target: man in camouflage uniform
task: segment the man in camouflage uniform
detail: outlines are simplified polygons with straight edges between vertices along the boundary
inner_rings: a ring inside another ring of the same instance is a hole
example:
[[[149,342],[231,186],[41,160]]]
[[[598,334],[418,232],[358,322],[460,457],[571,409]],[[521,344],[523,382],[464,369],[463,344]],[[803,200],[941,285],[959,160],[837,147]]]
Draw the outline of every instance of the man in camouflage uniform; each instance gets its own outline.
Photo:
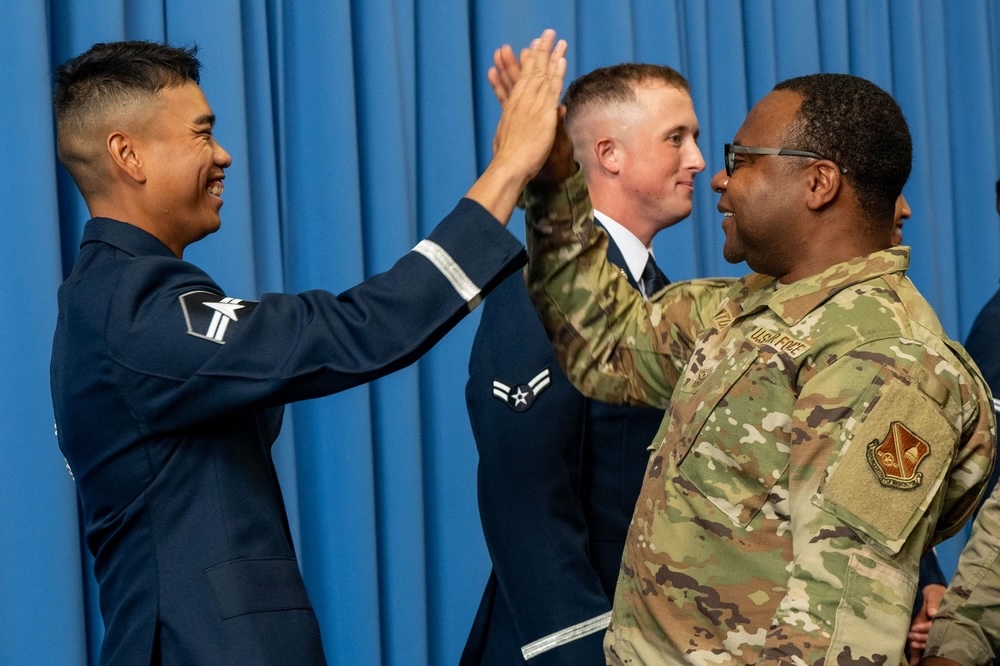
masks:
[[[982,507],[973,526],[971,538],[963,550],[956,573],[945,595],[940,609],[933,622],[923,662],[924,666],[985,666],[993,663],[1000,650],[1000,563],[997,558],[1000,551],[1000,494],[995,490]]]
[[[996,559],[1000,548],[1000,496],[996,491],[998,469],[994,470],[989,486],[994,491],[981,508],[973,526],[972,534],[962,553],[957,571],[940,610],[933,623],[926,654],[941,657],[925,660],[925,664],[960,664],[971,665],[1000,664],[1000,562]],[[982,371],[995,396],[1000,395],[1000,347],[997,343],[997,324],[1000,320],[1000,291],[998,291],[978,314],[966,342],[970,353]],[[1000,214],[1000,179],[996,183],[996,209]],[[994,397],[994,408],[1000,411],[1000,401]]]
[[[596,400],[670,406],[656,439],[628,536],[605,651],[614,664],[901,663],[921,555],[927,547],[957,531],[978,500],[994,459],[995,423],[988,390],[962,347],[946,337],[933,311],[905,275],[909,249],[889,247],[894,204],[910,171],[911,141],[905,121],[895,100],[870,82],[848,75],[823,74],[784,81],[752,109],[726,154],[727,169],[713,178],[726,235],[724,255],[731,262],[745,261],[756,272],[737,282],[702,280],[673,284],[645,303],[604,259],[605,236],[594,228],[586,190],[561,139],[541,177],[526,191],[530,257],[528,284],[571,381]]]

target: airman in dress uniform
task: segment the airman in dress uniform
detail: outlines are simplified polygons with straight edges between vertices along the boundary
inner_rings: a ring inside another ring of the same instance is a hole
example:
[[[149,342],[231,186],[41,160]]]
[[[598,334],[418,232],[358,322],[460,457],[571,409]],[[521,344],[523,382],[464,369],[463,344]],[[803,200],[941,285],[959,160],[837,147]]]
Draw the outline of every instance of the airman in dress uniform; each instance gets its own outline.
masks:
[[[233,297],[199,268],[181,259],[186,247],[220,228],[224,175],[232,160],[213,135],[215,118],[201,88],[195,51],[146,42],[100,43],[60,68],[55,98],[59,156],[77,184],[93,217],[85,227],[79,259],[59,291],[59,313],[52,352],[51,381],[59,444],[76,479],[87,543],[93,555],[105,628],[101,664],[315,664],[324,660],[316,619],[298,567],[271,453],[286,403],[330,394],[377,378],[416,360],[500,281],[523,265],[523,247],[504,228],[524,183],[539,169],[551,147],[565,66],[565,45],[549,30],[526,51],[529,67],[500,118],[494,160],[450,215],[394,267],[341,294],[318,290],[299,294],[265,294],[256,301]]]

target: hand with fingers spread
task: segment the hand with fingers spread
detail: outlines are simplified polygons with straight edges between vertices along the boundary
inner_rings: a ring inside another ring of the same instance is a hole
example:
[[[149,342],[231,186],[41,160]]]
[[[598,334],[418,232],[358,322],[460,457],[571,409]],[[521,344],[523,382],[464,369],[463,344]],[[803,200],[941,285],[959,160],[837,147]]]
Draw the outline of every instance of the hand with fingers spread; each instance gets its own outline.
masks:
[[[576,167],[573,158],[573,146],[564,124],[565,107],[560,106],[554,140],[550,153],[534,179],[535,184],[557,184],[574,173]],[[514,92],[515,85],[521,76],[531,49],[527,48],[522,50],[519,59],[515,57],[513,50],[510,46],[505,44],[494,52],[494,66],[489,69],[488,78],[501,107],[505,109]],[[493,147],[496,154],[498,146],[495,138]]]
[[[558,103],[566,69],[565,55],[567,47],[565,40],[555,41],[555,30],[546,30],[524,50],[516,72],[509,71],[503,84],[503,109],[494,140],[494,157],[481,178],[469,190],[467,197],[476,200],[504,223],[508,220],[521,189],[543,167],[552,147],[558,120]]]

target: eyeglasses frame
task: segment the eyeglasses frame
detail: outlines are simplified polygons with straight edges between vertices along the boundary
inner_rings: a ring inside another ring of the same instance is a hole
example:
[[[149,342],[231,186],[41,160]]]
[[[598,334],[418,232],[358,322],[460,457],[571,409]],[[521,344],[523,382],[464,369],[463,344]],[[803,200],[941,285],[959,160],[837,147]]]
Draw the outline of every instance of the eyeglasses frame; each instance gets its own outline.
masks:
[[[814,152],[794,149],[751,146],[745,146],[736,144],[726,143],[724,147],[724,160],[727,177],[731,177],[735,167],[735,154],[747,154],[804,157],[834,162],[828,158]],[[848,173],[848,169],[834,163],[842,174]]]

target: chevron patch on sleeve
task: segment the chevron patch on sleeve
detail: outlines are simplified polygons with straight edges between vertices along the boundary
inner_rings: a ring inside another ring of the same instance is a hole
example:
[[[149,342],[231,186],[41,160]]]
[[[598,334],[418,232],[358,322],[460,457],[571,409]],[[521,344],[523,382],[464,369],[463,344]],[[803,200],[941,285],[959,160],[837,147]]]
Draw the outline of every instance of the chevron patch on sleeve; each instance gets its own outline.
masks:
[[[494,397],[506,403],[508,407],[517,412],[527,411],[534,403],[542,391],[550,385],[551,381],[549,368],[545,368],[526,383],[521,383],[510,386],[498,380],[493,381],[493,393]]]

